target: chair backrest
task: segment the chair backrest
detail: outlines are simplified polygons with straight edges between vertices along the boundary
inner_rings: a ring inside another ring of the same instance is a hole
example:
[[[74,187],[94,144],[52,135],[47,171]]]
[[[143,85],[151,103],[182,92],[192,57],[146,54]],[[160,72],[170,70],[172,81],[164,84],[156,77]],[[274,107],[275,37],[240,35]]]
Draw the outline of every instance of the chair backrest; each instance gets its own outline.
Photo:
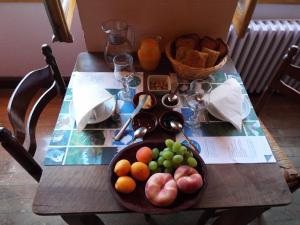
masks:
[[[3,127],[0,127],[0,141],[2,145],[37,181],[37,174],[41,174],[41,167],[34,161],[33,157],[36,151],[36,142],[35,133],[38,119],[46,105],[59,93],[63,97],[66,91],[66,87],[58,68],[54,57],[53,57],[51,48],[47,45],[42,45],[42,51],[48,64],[46,67],[30,72],[23,78],[14,91],[8,103],[8,116],[14,131],[12,136],[10,131]],[[32,103],[35,98],[37,98],[32,107],[31,110],[29,109]],[[29,112],[29,116],[25,119],[28,112]]]
[[[262,110],[265,104],[270,97],[276,90],[300,103],[300,92],[292,87],[284,81],[284,78],[289,77],[294,79],[298,81],[300,81],[300,67],[293,65],[294,59],[298,51],[298,46],[293,45],[289,48],[288,52],[284,56],[282,61],[278,69],[274,74],[269,82],[266,86],[263,93],[255,106],[256,113],[259,114]]]

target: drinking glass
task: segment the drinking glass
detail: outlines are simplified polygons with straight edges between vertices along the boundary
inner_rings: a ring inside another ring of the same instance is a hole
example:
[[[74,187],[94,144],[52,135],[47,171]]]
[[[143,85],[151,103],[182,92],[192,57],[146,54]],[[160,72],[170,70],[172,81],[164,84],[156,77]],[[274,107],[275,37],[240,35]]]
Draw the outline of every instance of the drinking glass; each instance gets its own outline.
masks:
[[[187,123],[190,127],[195,128],[197,128],[201,126],[201,122],[206,121],[207,116],[206,112],[206,108],[209,101],[209,93],[211,90],[211,84],[209,83],[198,80],[194,80],[190,85],[190,88],[186,97],[186,101],[188,105],[192,111],[192,115],[188,118]]]
[[[130,55],[126,53],[115,56],[113,59],[114,67],[114,75],[116,79],[117,80],[122,83],[123,87],[123,90],[119,91],[118,94],[118,99],[120,100],[127,101],[131,101],[132,97],[129,88],[129,83],[133,78],[134,72],[133,61],[133,57]]]

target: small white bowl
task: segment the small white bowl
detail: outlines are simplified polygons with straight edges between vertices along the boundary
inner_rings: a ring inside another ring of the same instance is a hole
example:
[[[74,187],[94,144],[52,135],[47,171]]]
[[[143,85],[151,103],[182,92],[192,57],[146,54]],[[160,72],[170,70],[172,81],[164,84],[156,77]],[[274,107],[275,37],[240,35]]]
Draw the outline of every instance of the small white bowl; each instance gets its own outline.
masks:
[[[162,98],[162,103],[165,107],[170,108],[174,108],[178,107],[179,103],[179,96],[177,102],[177,103],[173,105],[167,105],[165,102],[169,94],[165,94]]]
[[[148,90],[154,94],[162,95],[163,94],[169,93],[171,89],[171,81],[169,76],[167,75],[149,75],[147,79],[147,84]],[[161,83],[161,84],[165,82],[167,84],[167,88],[166,89],[158,87],[151,87],[151,84],[152,82],[157,83]]]

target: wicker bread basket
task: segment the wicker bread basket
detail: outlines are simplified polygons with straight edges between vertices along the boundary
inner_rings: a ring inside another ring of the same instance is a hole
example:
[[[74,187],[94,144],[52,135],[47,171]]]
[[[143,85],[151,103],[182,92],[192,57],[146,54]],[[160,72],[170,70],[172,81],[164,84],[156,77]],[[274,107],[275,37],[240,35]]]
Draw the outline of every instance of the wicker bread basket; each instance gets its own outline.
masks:
[[[166,45],[166,47],[165,52],[167,57],[171,63],[174,70],[177,74],[180,77],[184,79],[191,80],[199,79],[203,79],[207,78],[210,74],[218,70],[224,66],[227,60],[227,55],[216,65],[214,67],[206,68],[201,68],[191,67],[187,65],[183,64],[172,57],[172,46],[173,40]]]

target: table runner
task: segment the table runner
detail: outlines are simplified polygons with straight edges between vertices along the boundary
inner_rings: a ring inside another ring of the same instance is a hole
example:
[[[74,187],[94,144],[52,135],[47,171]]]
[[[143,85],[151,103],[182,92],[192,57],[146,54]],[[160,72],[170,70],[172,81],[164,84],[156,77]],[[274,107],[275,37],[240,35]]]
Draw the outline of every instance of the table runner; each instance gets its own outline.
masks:
[[[118,100],[118,105],[120,116],[116,121],[111,118],[97,124],[90,124],[81,132],[77,132],[75,121],[69,113],[69,105],[72,99],[72,77],[75,75],[85,76],[96,80],[105,77],[105,82],[102,82],[106,90],[115,95],[122,87],[120,83],[115,80],[113,73],[87,72],[75,72],[72,76],[62,106],[44,161],[44,165],[89,165],[108,164],[114,155],[120,150],[132,142],[133,132],[131,125],[127,130],[124,137],[119,141],[114,141],[113,136],[129,117],[134,109],[131,103]],[[251,110],[248,116],[243,122],[243,128],[241,132],[237,131],[232,125],[226,122],[220,121],[212,116],[209,116],[209,120],[204,123],[200,129],[194,129],[184,126],[184,131],[193,141],[198,147],[200,154],[206,163],[225,163],[276,162],[273,156],[263,131],[260,126],[259,121],[255,113],[245,89],[240,78],[239,74],[226,74],[222,72],[217,72],[210,76],[210,81],[213,88],[221,84],[227,79],[231,77],[236,78],[241,85],[243,94],[251,106]],[[186,119],[192,113],[182,99],[186,92],[187,82],[179,79],[180,108],[175,109],[183,114]],[[130,90],[133,94],[143,90],[143,73],[137,73],[130,86]],[[186,144],[182,136],[177,135],[176,139]]]

